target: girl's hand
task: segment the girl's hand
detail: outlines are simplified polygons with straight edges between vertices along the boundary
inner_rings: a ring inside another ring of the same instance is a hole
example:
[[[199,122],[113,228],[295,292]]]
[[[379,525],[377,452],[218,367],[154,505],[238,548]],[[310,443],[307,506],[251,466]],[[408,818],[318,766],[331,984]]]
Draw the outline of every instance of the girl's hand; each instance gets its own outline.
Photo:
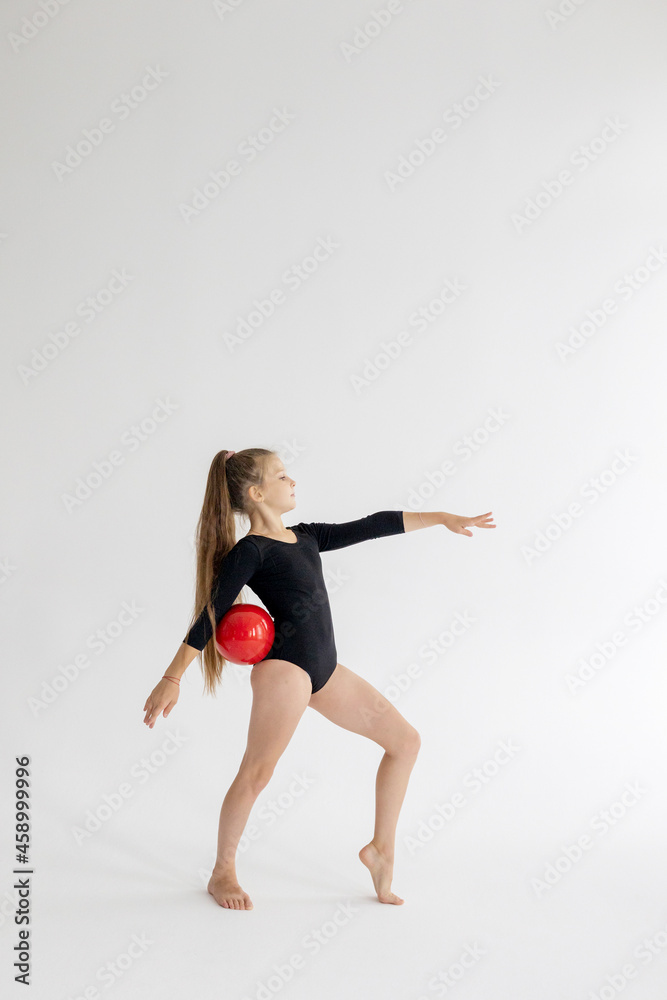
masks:
[[[143,722],[153,729],[156,720],[162,712],[165,718],[167,717],[178,700],[179,692],[179,685],[172,681],[165,679],[161,679],[146,700],[144,707],[146,714]]]
[[[474,517],[468,517],[447,513],[443,513],[443,523],[447,528],[455,533],[472,536],[472,532],[466,529],[469,526],[487,528],[495,528],[496,524],[490,523],[492,520],[492,512]]]

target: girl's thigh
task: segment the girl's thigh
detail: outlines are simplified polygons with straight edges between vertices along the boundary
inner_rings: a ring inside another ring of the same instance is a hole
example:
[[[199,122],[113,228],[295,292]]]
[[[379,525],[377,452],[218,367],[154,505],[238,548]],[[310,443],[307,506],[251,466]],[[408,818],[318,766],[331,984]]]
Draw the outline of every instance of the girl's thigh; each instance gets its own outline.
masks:
[[[343,665],[337,662],[336,668],[324,687],[311,695],[309,704],[332,722],[348,730],[370,738],[382,746],[387,751],[394,754],[416,752],[420,745],[419,733],[398,711],[395,706],[370,683]]]
[[[241,766],[266,766],[271,770],[286,748],[309,701],[312,691],[310,676],[299,666],[289,661],[277,659],[266,659],[255,664],[251,671],[250,678],[253,697],[249,723],[246,751]]]

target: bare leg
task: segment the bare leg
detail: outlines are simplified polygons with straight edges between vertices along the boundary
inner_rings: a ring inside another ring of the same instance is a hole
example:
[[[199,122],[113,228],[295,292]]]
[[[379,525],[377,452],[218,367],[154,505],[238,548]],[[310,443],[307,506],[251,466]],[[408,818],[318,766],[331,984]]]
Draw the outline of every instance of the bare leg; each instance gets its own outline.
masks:
[[[416,761],[418,750],[393,755],[386,750],[380,762],[376,778],[376,802],[374,835],[372,841],[383,855],[391,856],[393,861],[396,828],[399,814],[403,803],[410,775]]]
[[[384,747],[385,752],[378,768],[375,787],[376,795],[374,838],[359,851],[359,858],[370,871],[378,898],[382,902],[401,904],[405,901],[390,890],[393,873],[395,837],[398,818],[404,799],[410,774],[414,766],[420,746],[419,734],[384,696],[365,680],[339,663],[326,685],[311,696],[309,705],[341,727],[368,737]]]
[[[249,897],[240,886],[237,879],[235,861],[238,844],[257,796],[270,780],[277,762],[287,746],[311,696],[312,686],[308,675],[300,666],[284,660],[272,659],[255,664],[251,672],[251,682],[253,697],[246,750],[237,775],[227,791],[220,812],[216,861],[207,889],[222,907],[232,909],[251,909],[253,905]]]

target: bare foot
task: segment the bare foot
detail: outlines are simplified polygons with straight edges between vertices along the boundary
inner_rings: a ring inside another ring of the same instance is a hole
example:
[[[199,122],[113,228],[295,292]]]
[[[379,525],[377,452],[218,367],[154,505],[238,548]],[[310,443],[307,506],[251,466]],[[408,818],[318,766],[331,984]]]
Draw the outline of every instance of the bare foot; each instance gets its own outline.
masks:
[[[233,873],[225,874],[214,870],[208,883],[207,890],[214,898],[218,904],[225,908],[241,910],[252,910],[253,905],[248,895],[242,890]]]
[[[371,841],[359,851],[359,857],[362,863],[370,870],[374,885],[379,901],[384,903],[403,904],[404,900],[389,890],[393,875],[393,862],[382,855]]]

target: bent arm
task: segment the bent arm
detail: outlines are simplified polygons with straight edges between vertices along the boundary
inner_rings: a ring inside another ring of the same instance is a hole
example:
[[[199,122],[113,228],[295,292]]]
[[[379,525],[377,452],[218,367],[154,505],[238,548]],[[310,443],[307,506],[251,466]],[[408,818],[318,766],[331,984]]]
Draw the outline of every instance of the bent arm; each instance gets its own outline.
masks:
[[[212,589],[211,599],[213,604],[216,626],[232,606],[244,585],[247,584],[261,564],[261,556],[257,548],[252,542],[237,544],[223,558],[217,578]],[[203,649],[212,636],[213,632],[207,609],[204,608],[182,641],[186,649],[183,653],[183,644],[177,655],[183,660],[187,659],[183,671],[199,650]]]
[[[173,677],[181,678],[188,666],[196,656],[199,650],[190,646],[185,643],[182,643],[165,673]]]

